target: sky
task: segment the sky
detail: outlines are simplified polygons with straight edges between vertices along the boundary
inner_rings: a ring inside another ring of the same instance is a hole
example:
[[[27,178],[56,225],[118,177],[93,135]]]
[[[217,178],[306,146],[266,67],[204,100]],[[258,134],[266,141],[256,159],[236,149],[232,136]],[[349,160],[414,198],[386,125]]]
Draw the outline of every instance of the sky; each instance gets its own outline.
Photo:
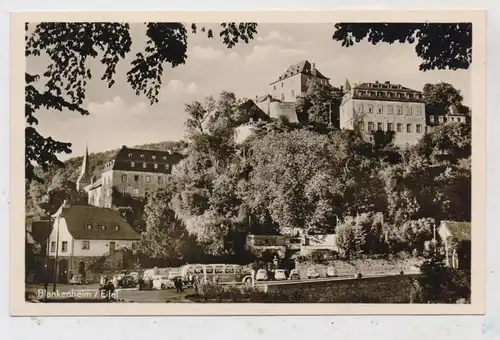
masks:
[[[306,60],[316,64],[316,68],[329,79],[333,86],[344,85],[346,77],[351,82],[388,81],[420,91],[426,83],[448,82],[462,92],[465,105],[471,106],[471,70],[448,71],[444,70],[422,72],[417,69],[422,60],[415,53],[414,45],[396,43],[373,45],[364,41],[347,48],[331,38],[334,31],[333,24],[259,24],[257,36],[247,44],[243,43],[229,49],[223,45],[215,30],[213,39],[209,39],[202,33],[192,34],[188,23],[188,47],[186,64],[171,69],[170,64],[164,65],[163,84],[158,103],[151,106],[145,97],[137,96],[126,81],[126,73],[135,54],[144,49],[146,40],[144,24],[131,24],[132,50],[118,66],[114,86],[109,89],[106,83],[99,80],[105,68],[96,60],[89,61],[89,67],[93,73],[92,80],[88,83],[84,106],[90,113],[89,117],[68,111],[39,111],[35,113],[40,122],[37,129],[45,137],[50,136],[57,140],[72,143],[72,153],[58,155],[61,160],[82,155],[87,143],[90,153],[104,151],[121,147],[183,138],[186,118],[185,104],[196,100],[203,101],[206,96],[212,95],[216,98],[221,91],[232,91],[239,97],[251,98],[268,93],[268,85],[279,77],[290,65]],[[43,55],[39,57],[27,57],[26,67],[28,73],[43,74],[48,64],[48,58]]]

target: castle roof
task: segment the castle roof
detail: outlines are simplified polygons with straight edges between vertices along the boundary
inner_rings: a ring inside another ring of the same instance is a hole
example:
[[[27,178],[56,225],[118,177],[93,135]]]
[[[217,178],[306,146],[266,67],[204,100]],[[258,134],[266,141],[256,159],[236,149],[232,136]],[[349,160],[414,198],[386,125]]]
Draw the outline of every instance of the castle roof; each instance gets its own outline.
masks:
[[[185,157],[180,153],[169,151],[163,151],[139,149],[123,146],[110,161],[106,164],[105,169],[110,170],[135,171],[140,172],[165,173],[170,173],[172,166],[178,163],[178,162]]]
[[[328,80],[329,78],[325,77],[322,73],[317,70],[313,64],[306,60],[305,60],[296,64],[289,66],[287,70],[275,81],[270,84],[271,85],[275,83],[299,74],[304,74],[313,76],[319,78]]]

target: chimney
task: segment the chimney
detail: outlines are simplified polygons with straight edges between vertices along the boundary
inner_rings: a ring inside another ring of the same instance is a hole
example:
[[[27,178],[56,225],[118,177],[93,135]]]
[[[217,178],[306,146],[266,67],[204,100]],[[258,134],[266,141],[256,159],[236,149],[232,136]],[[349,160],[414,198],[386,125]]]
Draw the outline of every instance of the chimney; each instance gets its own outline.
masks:
[[[390,81],[385,81],[385,84],[389,85],[390,83]]]
[[[312,69],[315,70],[316,69],[315,64],[316,63],[312,63]]]
[[[126,145],[122,145],[122,149],[126,149]]]

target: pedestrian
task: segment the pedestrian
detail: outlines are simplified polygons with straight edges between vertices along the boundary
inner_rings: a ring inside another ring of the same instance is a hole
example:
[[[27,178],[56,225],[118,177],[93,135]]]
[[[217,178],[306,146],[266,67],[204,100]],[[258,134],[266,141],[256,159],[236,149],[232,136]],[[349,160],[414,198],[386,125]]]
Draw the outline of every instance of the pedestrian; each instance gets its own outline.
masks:
[[[143,276],[139,277],[138,282],[140,292],[141,291],[143,290],[143,285],[144,281],[142,277]]]
[[[105,277],[106,276],[102,275],[100,277],[100,285],[102,288],[105,284]]]

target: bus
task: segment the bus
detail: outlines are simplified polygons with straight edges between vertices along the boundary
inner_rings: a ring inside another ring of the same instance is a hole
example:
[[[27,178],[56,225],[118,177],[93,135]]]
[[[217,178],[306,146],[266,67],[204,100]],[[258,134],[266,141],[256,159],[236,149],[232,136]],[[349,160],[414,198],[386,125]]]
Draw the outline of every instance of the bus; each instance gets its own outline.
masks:
[[[201,279],[204,279],[208,281],[213,281],[215,276],[217,275],[219,284],[231,284],[242,283],[251,284],[252,280],[251,275],[244,273],[242,266],[234,264],[190,264],[180,267],[180,275],[185,283],[188,283],[190,275],[194,275]]]

